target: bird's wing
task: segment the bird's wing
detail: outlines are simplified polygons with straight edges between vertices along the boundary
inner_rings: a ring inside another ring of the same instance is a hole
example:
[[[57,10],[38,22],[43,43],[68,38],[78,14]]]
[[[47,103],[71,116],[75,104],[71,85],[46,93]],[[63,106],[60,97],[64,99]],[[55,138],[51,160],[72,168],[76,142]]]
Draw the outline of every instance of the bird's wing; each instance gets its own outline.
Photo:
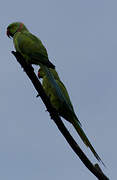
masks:
[[[19,52],[20,52],[25,55],[30,57],[34,62],[35,60],[35,64],[39,63],[38,62],[39,60],[40,64],[42,61],[43,65],[45,62],[45,65],[47,61],[48,63],[48,55],[46,49],[43,45],[40,39],[39,39],[35,36],[32,34],[28,32],[18,32],[17,36],[16,34],[15,44],[17,44],[17,45]]]

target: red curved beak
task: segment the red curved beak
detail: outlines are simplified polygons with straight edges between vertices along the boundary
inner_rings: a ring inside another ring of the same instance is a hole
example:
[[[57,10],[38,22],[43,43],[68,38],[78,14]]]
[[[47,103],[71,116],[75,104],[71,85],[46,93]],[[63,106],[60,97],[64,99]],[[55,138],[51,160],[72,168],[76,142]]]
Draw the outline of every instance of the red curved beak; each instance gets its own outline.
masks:
[[[10,35],[10,33],[8,29],[7,28],[6,35],[10,38],[11,38]]]
[[[38,71],[38,78],[41,79],[44,77],[40,75],[40,71]]]
[[[38,70],[38,77],[40,80],[40,72]]]

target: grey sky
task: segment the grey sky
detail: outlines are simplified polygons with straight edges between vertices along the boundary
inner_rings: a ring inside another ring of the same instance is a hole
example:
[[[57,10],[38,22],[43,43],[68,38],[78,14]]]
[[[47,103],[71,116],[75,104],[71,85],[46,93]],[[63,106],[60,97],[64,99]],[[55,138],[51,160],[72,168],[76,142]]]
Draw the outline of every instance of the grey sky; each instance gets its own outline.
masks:
[[[117,2],[113,0],[71,0],[42,0],[38,1],[34,0],[27,1],[5,0],[1,0],[0,13],[1,55],[0,78],[1,85],[0,88],[0,102],[1,106],[0,111],[1,118],[0,123],[0,179],[5,180],[44,180],[49,179],[60,180],[83,179],[91,180],[96,179],[85,167],[69,146],[55,125],[50,119],[41,100],[36,98],[37,94],[31,83],[13,56],[10,52],[14,49],[12,40],[8,39],[5,33],[7,25],[15,21],[23,21],[29,30],[40,38],[47,49],[50,59],[56,66],[60,76],[67,88],[74,106],[75,111],[79,118],[88,137],[107,167],[107,170],[101,166],[105,173],[112,179],[116,179],[117,147],[116,139],[117,133],[116,134],[117,123],[116,119],[117,115],[117,79],[117,6]],[[70,124],[65,123],[75,138],[82,149],[87,155],[93,163],[97,162],[88,148],[81,141]],[[35,67],[36,71],[39,68]]]

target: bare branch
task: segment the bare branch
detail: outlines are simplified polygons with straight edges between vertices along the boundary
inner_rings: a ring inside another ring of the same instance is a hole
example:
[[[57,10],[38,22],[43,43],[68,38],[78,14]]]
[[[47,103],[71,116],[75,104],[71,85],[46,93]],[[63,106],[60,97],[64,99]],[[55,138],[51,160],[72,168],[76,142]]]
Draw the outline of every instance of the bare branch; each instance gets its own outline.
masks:
[[[103,173],[99,166],[95,165],[93,165],[81,149],[71,135],[63,123],[58,114],[56,110],[52,107],[48,97],[46,95],[40,82],[34,72],[34,70],[32,66],[27,64],[25,60],[21,55],[20,53],[12,51],[12,53],[16,58],[17,60],[21,65],[29,78],[32,82],[34,86],[42,100],[46,107],[48,112],[49,112],[51,117],[57,126],[60,131],[63,135],[73,150],[84,164],[99,180],[109,180]]]

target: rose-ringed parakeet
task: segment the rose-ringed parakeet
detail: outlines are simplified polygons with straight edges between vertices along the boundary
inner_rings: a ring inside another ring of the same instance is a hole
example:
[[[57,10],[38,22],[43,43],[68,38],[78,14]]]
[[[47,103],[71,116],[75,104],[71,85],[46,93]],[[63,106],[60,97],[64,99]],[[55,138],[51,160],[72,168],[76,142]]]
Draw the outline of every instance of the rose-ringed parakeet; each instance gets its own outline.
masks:
[[[42,43],[41,40],[31,33],[29,31],[23,23],[19,22],[15,22],[11,24],[7,27],[7,35],[8,37],[12,37],[13,39],[14,46],[17,52],[21,53],[22,57],[23,56],[27,63],[39,65],[42,68],[46,75],[48,79],[48,80],[55,89],[56,87],[56,90],[57,94],[65,106],[68,106],[66,102],[66,100],[60,89],[53,76],[49,70],[49,68],[55,68],[55,66],[49,61],[48,56],[46,49]]]
[[[42,43],[41,40],[31,33],[29,31],[23,23],[19,22],[17,22],[10,24],[7,28],[7,36],[13,38],[13,42],[16,50],[18,52],[20,52],[27,62],[28,63],[33,64],[40,65],[40,63],[47,66],[47,67],[51,68],[55,68],[55,66],[49,61],[48,56],[46,49]]]
[[[69,95],[65,86],[60,79],[57,72],[53,69],[50,69],[50,70],[54,77],[56,81],[56,82],[60,88],[65,97],[66,97],[67,101],[67,102],[71,108],[72,109],[67,109],[61,101],[61,99],[57,96],[56,89],[54,89],[51,85],[51,84],[48,80],[46,75],[42,69],[40,68],[38,72],[38,77],[43,79],[42,81],[42,85],[45,91],[45,92],[50,99],[50,101],[53,107],[57,110],[58,114],[71,123],[74,127],[84,143],[87,147],[89,147],[92,152],[98,161],[100,161],[104,164],[95,150],[88,139],[82,128],[81,124],[76,115],[74,111],[73,106],[70,99]]]

